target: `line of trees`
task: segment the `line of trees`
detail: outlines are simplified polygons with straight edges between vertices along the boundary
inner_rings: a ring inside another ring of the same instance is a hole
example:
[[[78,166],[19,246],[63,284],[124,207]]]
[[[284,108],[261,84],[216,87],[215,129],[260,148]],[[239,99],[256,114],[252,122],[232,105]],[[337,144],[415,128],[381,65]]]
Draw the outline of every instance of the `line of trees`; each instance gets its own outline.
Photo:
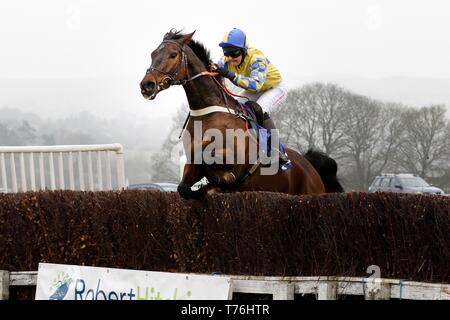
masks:
[[[442,105],[414,108],[396,103],[386,103],[350,92],[335,84],[313,83],[289,91],[287,100],[278,113],[272,115],[280,130],[281,140],[287,146],[304,153],[310,148],[322,150],[336,160],[339,166],[338,175],[347,190],[357,190],[366,191],[376,175],[385,172],[404,172],[417,174],[434,184],[450,192],[450,122],[446,116],[446,107]],[[175,117],[172,129],[161,150],[153,155],[151,163],[154,181],[168,181],[177,182],[179,178],[179,164],[170,161],[171,150],[178,142],[177,137],[187,113],[187,106],[182,106]]]
[[[446,188],[450,188],[450,181],[444,178],[450,174],[450,123],[446,116],[446,107],[442,105],[433,105],[428,107],[414,108],[394,103],[386,103],[353,93],[334,84],[313,83],[290,91],[285,105],[274,117],[278,123],[282,139],[287,145],[303,152],[310,148],[315,148],[323,151],[337,160],[339,167],[339,175],[348,189],[357,190],[367,190],[374,177],[383,172],[405,172],[417,174]]]
[[[286,145],[304,153],[310,148],[315,148],[323,151],[335,159],[339,166],[338,175],[347,190],[359,190],[366,191],[375,176],[383,172],[405,172],[418,174],[429,182],[450,192],[450,122],[444,105],[437,105],[415,108],[396,103],[386,103],[351,92],[335,84],[312,83],[289,91],[287,100],[278,113],[272,115],[280,131],[282,142]],[[18,110],[5,107],[0,110],[0,145],[29,145],[82,144],[119,142],[123,144],[125,151],[126,174],[130,183],[155,182],[179,182],[180,171],[178,158],[181,145],[178,138],[189,108],[183,104],[173,119],[170,132],[159,150],[154,138],[155,132],[150,123],[142,119],[122,118],[105,120],[85,112],[69,116],[65,119],[53,120],[43,119],[32,113],[23,113]]]

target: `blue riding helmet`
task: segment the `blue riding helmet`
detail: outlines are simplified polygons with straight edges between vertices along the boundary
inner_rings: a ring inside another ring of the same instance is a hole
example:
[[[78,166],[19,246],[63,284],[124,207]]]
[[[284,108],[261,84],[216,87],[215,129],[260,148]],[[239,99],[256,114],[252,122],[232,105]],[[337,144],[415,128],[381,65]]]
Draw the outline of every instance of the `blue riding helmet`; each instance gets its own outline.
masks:
[[[235,28],[230,31],[226,33],[225,34],[223,38],[221,43],[218,45],[221,47],[226,51],[228,51],[227,49],[235,48],[233,49],[239,48],[245,50],[247,50],[247,46],[246,35],[242,30]]]

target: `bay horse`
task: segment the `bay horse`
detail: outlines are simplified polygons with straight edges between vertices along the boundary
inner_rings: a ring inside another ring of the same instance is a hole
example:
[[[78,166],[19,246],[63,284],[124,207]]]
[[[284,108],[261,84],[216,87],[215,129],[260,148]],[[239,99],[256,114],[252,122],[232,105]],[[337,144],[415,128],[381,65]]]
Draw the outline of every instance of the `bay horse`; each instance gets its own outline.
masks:
[[[219,75],[210,71],[212,63],[209,51],[200,43],[192,39],[195,32],[186,35],[173,29],[164,36],[162,43],[151,53],[152,62],[140,84],[141,92],[145,99],[153,100],[160,91],[167,89],[172,85],[182,85],[186,94],[191,114],[186,121],[183,137],[183,146],[187,158],[192,160],[207,149],[213,139],[206,134],[208,129],[214,129],[225,136],[226,129],[247,131],[249,125],[242,116],[242,107],[236,99],[224,93],[225,88],[221,84]],[[337,165],[335,161],[323,153],[311,150],[303,156],[294,150],[285,148],[293,167],[288,170],[277,169],[275,174],[262,174],[264,168],[259,161],[252,163],[249,156],[249,142],[251,137],[247,136],[244,142],[246,148],[241,148],[246,161],[238,163],[236,158],[243,155],[238,152],[232,156],[234,163],[207,162],[202,160],[196,162],[189,161],[185,164],[182,179],[178,187],[179,194],[184,198],[202,199],[207,193],[237,191],[267,191],[294,194],[317,194],[327,192],[344,192],[336,177]],[[226,148],[214,148],[210,153],[215,156],[230,153],[229,143],[237,144],[237,137],[227,138]],[[194,191],[191,187],[205,176],[210,183]],[[200,148],[195,148],[196,143]],[[200,128],[194,124],[200,124]]]

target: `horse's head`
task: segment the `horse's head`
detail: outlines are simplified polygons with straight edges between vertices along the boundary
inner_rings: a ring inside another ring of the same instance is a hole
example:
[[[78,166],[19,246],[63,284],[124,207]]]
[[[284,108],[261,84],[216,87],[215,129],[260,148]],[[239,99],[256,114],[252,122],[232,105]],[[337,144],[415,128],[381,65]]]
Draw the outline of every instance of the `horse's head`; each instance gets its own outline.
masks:
[[[171,33],[166,34],[162,42],[151,54],[152,62],[143,79],[140,84],[142,96],[147,99],[153,100],[159,92],[168,88],[173,84],[177,84],[187,77],[187,66],[188,64],[185,47],[190,42],[195,32],[187,34],[175,39],[167,38]]]

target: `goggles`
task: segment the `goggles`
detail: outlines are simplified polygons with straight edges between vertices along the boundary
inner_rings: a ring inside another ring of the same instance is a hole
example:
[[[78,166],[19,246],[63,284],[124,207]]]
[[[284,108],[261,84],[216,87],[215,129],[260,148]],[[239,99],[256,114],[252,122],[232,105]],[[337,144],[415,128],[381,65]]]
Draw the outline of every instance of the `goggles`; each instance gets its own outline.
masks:
[[[227,51],[229,52],[224,52],[224,56],[228,57],[235,58],[239,57],[242,53],[240,49],[236,49],[238,50]]]

